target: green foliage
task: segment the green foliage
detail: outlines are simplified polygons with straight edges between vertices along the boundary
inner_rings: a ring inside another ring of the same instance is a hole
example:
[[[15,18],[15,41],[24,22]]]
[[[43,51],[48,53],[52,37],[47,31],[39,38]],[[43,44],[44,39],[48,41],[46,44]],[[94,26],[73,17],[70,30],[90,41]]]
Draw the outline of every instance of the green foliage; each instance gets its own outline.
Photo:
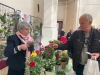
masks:
[[[41,55],[37,55],[36,53],[36,56],[32,56],[29,58],[29,62],[26,63],[26,67],[30,67],[28,68],[30,69],[25,71],[25,75],[29,75],[28,74],[30,71],[30,75],[40,75],[42,71],[45,61],[43,60],[42,59]],[[32,67],[28,64],[30,64],[30,62],[35,62],[36,65]],[[33,55],[34,55],[34,54],[33,53]]]
[[[13,21],[11,16],[4,13],[3,15],[0,15],[0,26],[1,24],[0,33],[2,33],[3,34],[6,39],[9,35],[13,34],[12,33],[12,28],[11,28],[13,25],[14,21]]]
[[[61,65],[61,60],[60,51],[56,51],[55,53],[56,61],[56,65]]]
[[[4,55],[4,51],[5,45],[0,45],[0,60],[4,58],[5,56]]]
[[[63,71],[56,71],[56,75],[65,75],[67,74]]]
[[[53,48],[46,48],[43,53],[44,54],[42,54],[44,59],[52,59],[55,51]]]
[[[56,44],[62,44],[62,42],[58,40],[54,40],[53,43]]]
[[[66,55],[63,53],[61,57],[61,62],[65,62],[69,60],[69,59],[68,55]]]
[[[55,66],[55,60],[53,59],[43,59],[46,61],[44,63],[44,67],[46,71],[50,71],[51,72],[52,71],[54,66]]]

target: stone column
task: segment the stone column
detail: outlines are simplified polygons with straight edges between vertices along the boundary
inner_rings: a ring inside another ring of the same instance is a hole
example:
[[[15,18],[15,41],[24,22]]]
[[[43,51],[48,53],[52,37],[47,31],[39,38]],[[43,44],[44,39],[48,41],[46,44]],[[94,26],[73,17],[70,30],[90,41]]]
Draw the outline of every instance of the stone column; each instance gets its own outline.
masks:
[[[43,30],[42,28],[43,33],[43,37],[42,41],[43,45],[48,45],[48,44],[50,40],[53,41],[51,40],[57,39],[58,35],[57,26],[57,14],[58,4],[58,0],[44,0],[44,17]]]
[[[78,28],[79,26],[79,18],[83,13],[84,15],[85,9],[86,0],[77,0],[77,8],[76,17],[76,21],[75,28]]]

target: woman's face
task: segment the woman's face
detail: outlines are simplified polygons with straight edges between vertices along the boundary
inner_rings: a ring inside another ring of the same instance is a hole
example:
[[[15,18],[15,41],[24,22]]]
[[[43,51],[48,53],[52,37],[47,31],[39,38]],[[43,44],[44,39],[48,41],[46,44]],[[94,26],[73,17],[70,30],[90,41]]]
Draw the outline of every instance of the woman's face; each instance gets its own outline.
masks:
[[[25,27],[25,28],[21,30],[20,31],[21,34],[25,36],[27,36],[28,35],[30,31],[30,27],[28,25],[26,26]]]

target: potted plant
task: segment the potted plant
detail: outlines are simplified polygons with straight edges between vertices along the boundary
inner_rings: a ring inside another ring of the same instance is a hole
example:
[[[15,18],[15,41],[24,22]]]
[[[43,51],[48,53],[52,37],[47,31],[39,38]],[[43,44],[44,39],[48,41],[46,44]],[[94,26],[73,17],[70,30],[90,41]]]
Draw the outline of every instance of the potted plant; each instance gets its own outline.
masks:
[[[45,60],[45,64],[44,67],[46,71],[50,71],[50,73],[53,69],[55,65],[55,61],[53,57],[55,50],[52,48],[48,47],[44,49],[46,50],[43,51],[42,57],[43,55],[43,60]]]
[[[68,54],[66,54],[62,52],[61,60],[62,64],[62,69],[66,69],[65,68],[67,64],[69,59]]]
[[[56,51],[55,54],[56,59],[55,62],[56,60],[55,70],[57,71],[61,71],[61,58],[60,51]]]
[[[26,67],[30,68],[26,70],[25,71],[25,75],[29,75],[27,74],[34,75],[41,75],[41,73],[43,69],[44,64],[44,60],[42,60],[41,53],[38,49],[38,52],[37,50],[33,52],[32,52],[30,57],[28,61],[27,63],[26,61]]]

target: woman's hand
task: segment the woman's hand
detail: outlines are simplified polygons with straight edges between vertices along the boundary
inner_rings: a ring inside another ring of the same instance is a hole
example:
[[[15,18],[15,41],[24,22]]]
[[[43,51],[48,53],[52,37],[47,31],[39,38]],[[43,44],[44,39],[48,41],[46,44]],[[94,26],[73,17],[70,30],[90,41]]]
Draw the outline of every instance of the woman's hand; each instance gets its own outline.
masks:
[[[27,44],[22,44],[20,45],[19,46],[19,50],[25,50],[29,47],[28,46]]]

